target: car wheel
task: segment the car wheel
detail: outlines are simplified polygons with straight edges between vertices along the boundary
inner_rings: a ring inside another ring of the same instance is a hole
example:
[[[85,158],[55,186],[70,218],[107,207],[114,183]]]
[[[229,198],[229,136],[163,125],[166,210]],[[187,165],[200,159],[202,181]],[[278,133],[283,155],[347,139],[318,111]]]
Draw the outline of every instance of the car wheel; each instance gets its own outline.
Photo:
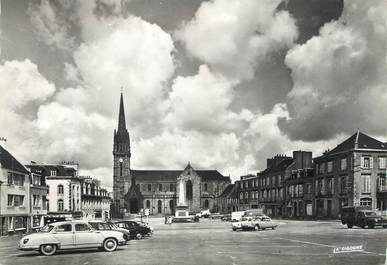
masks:
[[[262,228],[262,230],[265,230],[267,228]]]
[[[140,240],[141,238],[142,240],[142,236],[143,237],[141,233],[137,233],[136,235],[136,239]]]
[[[365,225],[361,225],[361,228],[364,229],[365,229]]]
[[[277,228],[274,226],[273,225],[272,230],[275,230]]]
[[[117,242],[116,240],[112,238],[109,238],[105,240],[103,244],[103,249],[108,252],[111,252],[116,250],[117,246]]]
[[[348,229],[349,228],[352,228],[354,226],[351,224],[347,224]]]
[[[236,228],[232,228],[233,232],[234,231],[238,230]]]
[[[375,225],[374,223],[370,223],[369,225],[368,223],[368,228],[372,229],[376,226]]]
[[[254,228],[255,231],[258,231],[259,229],[259,225],[255,225]]]
[[[40,247],[40,251],[43,255],[47,256],[51,256],[52,255],[56,252],[57,248],[58,247],[54,244],[49,244],[45,245],[41,245]]]

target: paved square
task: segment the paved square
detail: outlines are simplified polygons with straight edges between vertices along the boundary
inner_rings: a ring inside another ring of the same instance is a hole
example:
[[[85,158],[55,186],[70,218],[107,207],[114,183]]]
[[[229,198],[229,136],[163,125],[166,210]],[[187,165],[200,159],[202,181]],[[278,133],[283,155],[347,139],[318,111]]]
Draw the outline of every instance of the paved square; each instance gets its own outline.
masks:
[[[163,225],[161,217],[149,220],[155,228],[154,236],[140,241],[131,240],[127,246],[121,247],[115,252],[109,253],[93,250],[88,250],[60,252],[50,257],[41,256],[36,252],[22,252],[17,250],[18,236],[0,239],[0,264],[43,264],[47,265],[56,264],[81,264],[86,265],[97,264],[190,264],[194,265],[207,264],[309,264],[317,265],[322,264],[385,264],[385,256],[387,245],[387,229],[349,229],[337,222],[291,221],[279,220],[280,225],[276,230],[254,231],[244,231],[232,232],[231,223],[218,220],[202,219],[200,223],[177,223],[169,225]],[[333,247],[358,246],[363,245],[364,252],[358,252],[334,254]]]

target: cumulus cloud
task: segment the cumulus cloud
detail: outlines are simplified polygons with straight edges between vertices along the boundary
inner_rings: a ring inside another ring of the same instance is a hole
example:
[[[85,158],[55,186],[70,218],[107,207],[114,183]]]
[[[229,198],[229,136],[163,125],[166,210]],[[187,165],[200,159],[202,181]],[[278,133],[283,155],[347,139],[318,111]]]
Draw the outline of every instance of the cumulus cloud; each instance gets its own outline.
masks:
[[[173,82],[171,91],[166,104],[168,114],[163,121],[165,125],[190,130],[208,131],[214,133],[219,133],[231,128],[234,124],[235,120],[238,119],[236,114],[229,110],[229,106],[234,98],[233,83],[220,75],[212,73],[206,65],[201,65],[197,75],[184,77],[179,76]]]
[[[156,25],[144,21],[136,17],[129,17],[125,19],[118,19],[111,31],[103,38],[87,43],[83,43],[74,53],[75,63],[84,81],[89,89],[89,94],[93,98],[94,108],[98,108],[105,113],[116,114],[117,108],[117,99],[120,88],[123,87],[129,121],[133,124],[138,124],[145,127],[149,125],[145,121],[151,122],[158,119],[160,102],[164,95],[164,85],[171,77],[174,71],[173,42],[170,35]]]
[[[231,77],[238,79],[251,79],[254,75],[254,69],[268,54],[292,46],[297,37],[298,32],[294,20],[287,11],[275,11],[280,1],[267,0],[263,1],[247,0],[234,1],[222,0],[214,0],[209,2],[203,2],[192,20],[184,24],[180,30],[176,32],[176,37],[184,43],[187,51],[195,57],[214,67],[219,71]]]
[[[333,21],[324,25],[320,30],[319,36],[314,37],[304,44],[296,46],[287,54],[286,63],[291,70],[294,86],[288,96],[291,105],[294,110],[291,114],[292,119],[283,126],[293,139],[303,139],[311,141],[322,139],[330,139],[341,133],[351,134],[358,128],[372,134],[381,135],[386,134],[387,128],[382,121],[387,110],[386,104],[387,92],[387,68],[386,64],[387,44],[387,29],[386,25],[387,17],[387,3],[383,1],[346,1],[342,17],[337,21]]]
[[[38,36],[46,45],[55,47],[64,50],[69,50],[75,46],[75,39],[74,35],[71,35],[72,28],[75,24],[77,19],[73,12],[77,9],[77,2],[72,0],[60,1],[41,0],[40,4],[31,4],[28,10],[31,22],[35,29]]]
[[[32,101],[44,101],[55,92],[55,86],[44,78],[39,72],[36,64],[27,59],[23,61],[6,61],[4,64],[0,65],[0,87],[1,91],[0,104],[0,108],[4,109],[13,110],[23,107],[28,103]]]

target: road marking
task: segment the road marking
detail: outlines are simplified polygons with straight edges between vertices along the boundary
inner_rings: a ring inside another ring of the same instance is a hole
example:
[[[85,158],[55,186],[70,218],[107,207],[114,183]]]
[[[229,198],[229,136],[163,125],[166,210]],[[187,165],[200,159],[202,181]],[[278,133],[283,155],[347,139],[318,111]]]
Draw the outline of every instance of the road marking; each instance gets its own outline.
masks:
[[[286,240],[294,242],[307,244],[320,246],[327,247],[336,247],[332,245],[329,245],[317,243],[306,241],[297,240],[284,238],[280,237],[276,237],[279,239]]]

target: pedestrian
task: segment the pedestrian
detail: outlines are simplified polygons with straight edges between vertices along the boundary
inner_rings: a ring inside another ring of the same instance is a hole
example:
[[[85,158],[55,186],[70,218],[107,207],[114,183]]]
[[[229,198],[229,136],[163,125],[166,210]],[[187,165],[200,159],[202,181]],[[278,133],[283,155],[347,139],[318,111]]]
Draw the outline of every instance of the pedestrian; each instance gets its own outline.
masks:
[[[171,225],[172,224],[172,220],[173,220],[171,215],[168,219],[168,224]]]
[[[166,225],[168,220],[166,214],[165,216],[165,223]]]

